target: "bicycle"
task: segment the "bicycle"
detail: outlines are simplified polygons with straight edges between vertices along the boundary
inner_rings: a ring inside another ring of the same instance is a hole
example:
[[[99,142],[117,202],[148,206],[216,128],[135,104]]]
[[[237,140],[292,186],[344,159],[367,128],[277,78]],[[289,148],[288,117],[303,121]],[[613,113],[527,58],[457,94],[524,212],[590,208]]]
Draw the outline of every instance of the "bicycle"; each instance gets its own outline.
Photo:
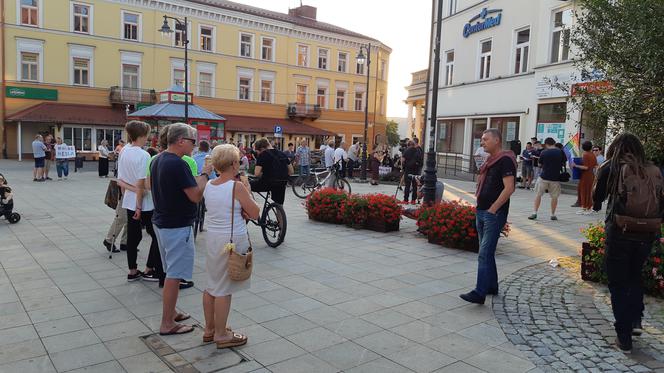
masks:
[[[203,228],[205,217],[206,209],[207,211],[204,199],[200,199],[202,200],[197,204],[197,208],[196,215],[194,222],[194,239],[196,239],[198,231],[199,232],[203,232]]]
[[[287,227],[287,220],[285,211],[280,204],[273,202],[269,202],[272,193],[268,192],[252,192],[261,196],[264,200],[262,212],[258,221],[248,220],[255,225],[261,227],[263,237],[267,245],[274,248],[278,247],[284,241]]]
[[[297,197],[304,199],[315,190],[319,189],[328,183],[328,180],[334,175],[335,179],[332,188],[336,190],[340,190],[350,194],[351,192],[351,185],[345,178],[341,176],[340,167],[340,160],[334,164],[331,170],[326,170],[319,172],[311,171],[309,175],[301,175],[292,183],[292,190]],[[327,173],[327,175],[322,180],[320,176]]]

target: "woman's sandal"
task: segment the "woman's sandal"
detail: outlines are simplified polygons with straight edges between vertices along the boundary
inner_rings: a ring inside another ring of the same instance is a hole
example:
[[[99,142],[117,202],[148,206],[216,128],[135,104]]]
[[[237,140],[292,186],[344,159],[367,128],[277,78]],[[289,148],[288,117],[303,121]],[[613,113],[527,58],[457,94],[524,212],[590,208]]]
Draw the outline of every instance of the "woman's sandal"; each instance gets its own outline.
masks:
[[[221,349],[239,346],[246,344],[248,339],[247,336],[237,333],[233,332],[232,334],[232,338],[228,341],[224,342],[217,341],[216,344],[217,349]]]
[[[191,317],[189,314],[185,313],[177,313],[174,319],[175,322],[179,322],[187,320],[191,318]]]
[[[205,343],[209,343],[214,341],[214,333],[210,335],[203,334],[203,342]],[[229,327],[227,327],[226,330],[230,332],[232,332],[231,328]]]

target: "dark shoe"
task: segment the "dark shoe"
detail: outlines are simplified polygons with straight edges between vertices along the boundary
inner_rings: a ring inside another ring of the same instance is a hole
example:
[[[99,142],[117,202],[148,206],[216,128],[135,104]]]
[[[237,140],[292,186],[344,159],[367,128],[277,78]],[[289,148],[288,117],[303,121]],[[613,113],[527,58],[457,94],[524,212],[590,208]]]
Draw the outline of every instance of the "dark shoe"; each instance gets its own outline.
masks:
[[[580,207],[580,204],[577,202],[572,205],[570,206],[573,207]]]
[[[46,177],[45,180],[52,180],[52,178],[48,177]]]
[[[103,240],[103,245],[106,247],[107,251],[111,252],[116,253],[120,252],[115,245],[110,243],[105,240]]]
[[[616,337],[615,344],[619,349],[621,351],[624,353],[631,353],[632,351],[632,344],[631,335],[628,336],[624,338],[619,337]]]
[[[641,320],[639,319],[640,320],[636,321],[633,323],[632,336],[641,336],[643,332],[643,328]]]
[[[519,189],[523,189],[526,187],[519,185],[518,187]]]
[[[529,218],[527,219],[532,220],[536,220],[537,218],[537,214],[533,214],[527,217]]]
[[[157,275],[155,271],[152,271],[144,273],[142,277],[144,281],[153,282],[157,282],[160,280],[160,276]]]
[[[492,295],[498,295],[499,291],[498,288],[494,288],[496,289],[492,289],[487,292],[487,294]]]
[[[179,288],[180,290],[190,288],[194,286],[194,282],[192,281],[187,281],[183,279],[180,280]]]
[[[470,292],[465,294],[460,294],[460,298],[468,302],[482,305],[485,301],[485,297],[483,297],[478,294],[477,294],[474,290]]]
[[[141,271],[137,271],[136,274],[128,274],[127,277],[127,281],[129,282],[133,282],[139,280],[143,277],[143,273]]]
[[[36,178],[33,178],[33,182],[36,182],[40,180]]]
[[[120,246],[120,250],[122,251],[126,251],[127,249],[127,248],[126,244],[121,244]]]

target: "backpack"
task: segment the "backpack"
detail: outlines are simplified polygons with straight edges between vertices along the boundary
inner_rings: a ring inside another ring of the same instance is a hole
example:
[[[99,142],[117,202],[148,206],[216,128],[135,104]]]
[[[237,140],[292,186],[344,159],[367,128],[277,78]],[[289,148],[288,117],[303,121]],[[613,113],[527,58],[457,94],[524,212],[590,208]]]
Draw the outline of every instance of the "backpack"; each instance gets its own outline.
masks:
[[[624,233],[657,234],[661,232],[662,219],[664,215],[664,179],[659,168],[651,164],[646,166],[641,170],[629,163],[621,164],[621,169],[618,184],[617,195],[615,199],[613,214],[615,224]]]

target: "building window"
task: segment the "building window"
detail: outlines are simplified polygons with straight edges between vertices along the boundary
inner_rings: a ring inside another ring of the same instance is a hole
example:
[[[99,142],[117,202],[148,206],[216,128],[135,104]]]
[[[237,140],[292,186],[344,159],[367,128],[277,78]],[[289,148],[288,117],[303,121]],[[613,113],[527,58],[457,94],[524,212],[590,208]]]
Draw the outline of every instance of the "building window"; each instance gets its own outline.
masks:
[[[174,29],[175,29],[174,36],[174,46],[179,47],[184,47],[186,41],[188,40],[185,40],[185,25],[177,22],[175,22]]]
[[[569,59],[570,39],[570,31],[572,20],[572,9],[566,9],[554,13],[554,22],[552,36],[551,63],[565,61]]]
[[[296,87],[296,103],[299,104],[306,104],[307,98],[307,86],[305,85],[299,85],[299,83]]]
[[[138,65],[123,64],[122,69],[122,83],[124,88],[135,88],[135,89],[139,88],[139,71],[140,69]]]
[[[346,91],[344,90],[337,90],[336,95],[336,109],[341,110],[345,110],[345,99]]]
[[[97,139],[96,145],[99,145],[104,139],[108,141],[110,149],[114,149],[117,145],[120,139],[122,139],[122,130],[116,129],[111,129],[95,128],[96,136],[96,141]],[[65,133],[66,135],[66,130]]]
[[[76,150],[85,151],[92,151],[92,128],[88,127],[83,128],[77,127],[63,127],[63,139],[65,143],[74,146]]]
[[[133,13],[123,12],[123,35],[124,39],[138,41],[139,39],[140,19],[140,15]]]
[[[382,93],[379,98],[379,113],[381,114],[385,114],[384,96]]]
[[[262,38],[261,53],[261,59],[264,60],[269,61],[273,61],[273,51],[275,40],[271,38]]]
[[[530,29],[526,29],[517,32],[516,37],[515,61],[514,70],[514,74],[526,73],[528,70],[529,42],[530,40]]]
[[[252,58],[253,42],[253,35],[249,34],[241,33],[240,40],[240,56],[243,57]]]
[[[298,45],[297,48],[297,65],[300,66],[304,67],[308,67],[308,61],[309,47],[305,45]]]
[[[22,25],[37,26],[39,25],[39,0],[20,0],[20,9],[21,23]]]
[[[82,58],[73,58],[73,76],[74,74],[73,83],[74,85],[78,85],[89,86],[90,84],[89,78],[90,66],[90,60]]]
[[[317,94],[316,101],[317,105],[321,108],[326,108],[326,100],[327,92],[326,88],[319,87],[317,90]]]
[[[449,86],[453,84],[454,69],[454,51],[448,51],[445,55],[445,59],[446,63],[445,68],[445,86]]]
[[[39,54],[35,53],[21,52],[21,81],[32,81],[36,82],[39,81]]]
[[[89,5],[77,4],[73,4],[73,31],[81,33],[90,33],[91,25],[90,19],[91,15],[91,8]]]
[[[565,123],[567,119],[567,106],[565,102],[560,103],[542,104],[541,103],[538,107],[537,123]]]
[[[502,136],[502,146],[505,151],[511,149],[512,141],[519,139],[519,131],[520,117],[503,117],[501,118],[491,118],[490,128],[496,128],[501,132]]]
[[[363,75],[364,73],[364,64],[362,64],[356,63],[356,74]]]
[[[318,49],[318,68],[321,69],[327,69],[328,63],[328,50],[326,49]]]
[[[181,87],[185,87],[185,70],[183,69],[174,68],[173,71],[173,84]]]
[[[436,139],[436,151],[446,153],[463,153],[463,149],[465,124],[463,119],[453,120],[438,121]]]
[[[214,51],[214,40],[213,38],[214,30],[212,27],[202,26],[200,28],[200,46],[201,50],[206,51]]]
[[[239,100],[247,100],[247,101],[251,100],[251,78],[241,77],[239,80]]]
[[[339,52],[338,55],[338,66],[337,68],[338,72],[346,73],[347,69],[348,55],[347,53]]]
[[[355,92],[355,94],[354,107],[355,111],[362,111],[364,108],[363,102],[364,96],[364,92]]]
[[[448,16],[450,16],[456,13],[457,11],[457,4],[458,0],[449,0],[449,3]]]
[[[491,61],[492,45],[492,40],[481,41],[480,51],[479,70],[479,78],[480,80],[484,79],[488,79],[490,76]]]
[[[261,102],[267,103],[271,103],[272,101],[272,88],[273,82],[269,80],[262,80],[261,83]]]
[[[209,97],[213,97],[212,87],[213,79],[213,74],[206,72],[200,72],[198,82],[199,80],[199,96]]]
[[[382,80],[385,80],[386,78],[386,71],[387,65],[385,60],[381,60],[380,63],[380,75]]]

